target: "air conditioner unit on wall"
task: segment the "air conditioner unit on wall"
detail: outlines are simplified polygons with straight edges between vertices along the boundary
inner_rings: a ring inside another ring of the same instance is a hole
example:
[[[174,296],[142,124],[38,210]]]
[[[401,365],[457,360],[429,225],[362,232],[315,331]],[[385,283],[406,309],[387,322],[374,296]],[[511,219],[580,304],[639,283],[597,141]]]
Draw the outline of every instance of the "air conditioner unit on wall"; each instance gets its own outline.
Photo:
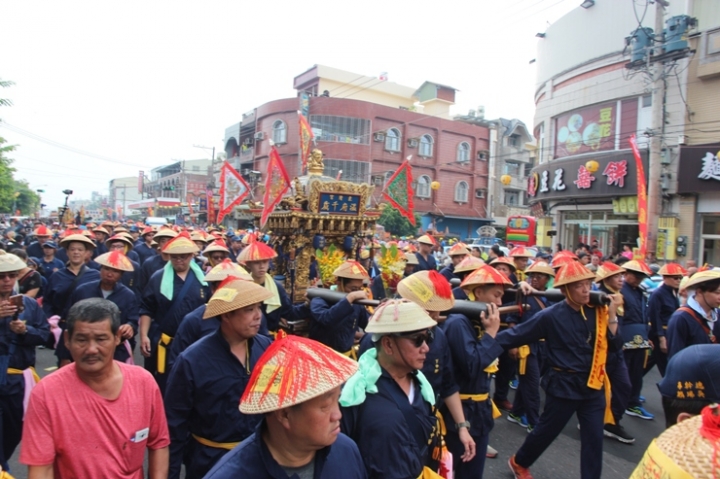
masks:
[[[255,133],[254,138],[255,140],[260,141],[264,140],[264,132],[260,131]]]
[[[373,135],[374,142],[383,142],[385,138],[385,136],[383,132],[378,132]]]
[[[417,138],[412,138],[408,139],[408,147],[411,148],[417,148],[418,144],[419,143]]]

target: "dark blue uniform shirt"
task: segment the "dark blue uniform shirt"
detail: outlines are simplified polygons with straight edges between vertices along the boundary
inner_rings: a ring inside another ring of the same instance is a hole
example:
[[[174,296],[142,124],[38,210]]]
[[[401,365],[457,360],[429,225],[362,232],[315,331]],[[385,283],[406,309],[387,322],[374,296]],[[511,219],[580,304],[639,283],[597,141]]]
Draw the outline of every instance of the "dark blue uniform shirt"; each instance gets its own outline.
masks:
[[[135,253],[139,256],[140,260],[140,264],[144,264],[146,260],[158,254],[157,250],[149,246],[143,242],[138,242],[134,248]]]
[[[459,300],[468,300],[468,297],[466,293],[460,286],[453,288],[452,291],[454,299]]]
[[[53,273],[57,270],[59,271],[65,267],[65,264],[57,258],[53,258],[53,260],[46,262],[43,256],[39,256],[39,264],[42,269],[42,273],[45,278],[49,281]]]
[[[11,344],[15,343],[14,352],[9,358],[7,367],[22,370],[35,366],[36,356],[35,347],[46,344],[50,335],[49,326],[46,316],[36,301],[32,298],[23,296],[24,310],[19,314],[18,319],[26,321],[27,332],[23,334],[17,334],[11,331],[9,324],[12,320],[12,316],[0,318],[0,357],[10,354]],[[8,388],[16,382],[20,385],[24,384],[22,375],[7,375],[7,386],[0,388],[3,395],[8,393]]]
[[[592,364],[596,332],[596,322],[595,309],[587,306],[583,307],[587,320],[585,320],[580,312],[573,309],[566,301],[561,301],[539,312],[529,321],[498,333],[495,341],[507,350],[545,338],[546,352],[546,361],[549,367],[547,373],[543,376],[541,385],[546,392],[560,398],[575,400],[591,398],[603,391],[588,388],[587,383]],[[608,329],[607,333],[608,351],[619,350],[623,347],[621,335],[612,335]]]
[[[51,277],[45,290],[43,301],[43,309],[47,317],[57,315],[66,320],[66,314],[72,304],[70,301],[72,293],[79,286],[90,282],[99,280],[100,276],[98,271],[84,265],[84,272],[75,284],[76,275],[66,267],[54,273]]]
[[[415,254],[417,258],[419,264],[415,266],[415,272],[426,270],[437,270],[437,264],[434,255],[431,253],[429,253],[427,261],[419,252]]]
[[[141,268],[140,281],[139,287],[141,291],[145,291],[146,287],[150,280],[150,279],[155,272],[162,269],[165,266],[166,262],[162,257],[163,256],[159,254],[150,258],[144,262]]]
[[[275,281],[281,304],[281,306],[270,313],[267,312],[267,306],[264,302],[262,305],[262,312],[267,321],[267,326],[269,330],[275,332],[278,330],[281,317],[288,321],[293,321],[298,319],[298,315],[297,311],[301,310],[303,305],[298,305],[298,307],[294,307],[291,300],[282,284],[277,281]]]
[[[310,308],[313,316],[309,328],[309,337],[326,345],[339,352],[344,353],[350,350],[354,343],[354,337],[358,327],[364,329],[368,322],[368,313],[364,306],[353,304],[344,299],[332,306],[320,298],[313,298],[310,304]]]
[[[459,279],[454,273],[454,268],[455,268],[454,264],[451,263],[440,270],[440,274],[442,275],[449,281],[453,279]]]
[[[645,312],[646,308],[646,302],[641,287],[633,288],[628,283],[624,283],[620,291],[623,297],[623,315],[618,314],[618,318],[620,322],[621,334],[624,342],[631,342],[639,334],[644,340],[648,339],[649,328]]]
[[[712,331],[707,332],[692,314],[679,309],[670,318],[666,335],[668,347],[668,360],[675,354],[688,346],[699,344],[712,344],[709,334],[713,334],[716,338],[720,338],[720,321],[716,321]],[[696,311],[693,311],[705,326],[709,328],[708,323],[702,315]]]
[[[225,455],[212,469],[204,479],[234,479],[238,478],[267,479],[287,479],[288,475],[272,456],[266,444],[262,439],[262,434],[264,422],[260,423],[255,433]],[[341,433],[333,444],[317,451],[314,460],[314,479],[364,479],[368,477],[357,446],[353,441]],[[290,479],[296,479],[298,475],[293,475]]]
[[[648,323],[651,323],[651,331],[650,336],[655,337],[664,337],[669,323],[670,318],[673,314],[680,306],[677,290],[665,284],[662,284],[652,292],[648,302],[648,306],[646,311]]]
[[[397,403],[391,394],[397,394],[407,402],[407,395],[384,368],[376,384],[379,393],[366,395],[365,401],[361,405],[342,408],[341,430],[358,444],[361,456],[365,463],[369,478],[378,479],[414,479],[419,476],[428,459],[429,451],[427,442],[421,445],[417,443],[411,429]],[[422,429],[424,436],[429,440],[438,420],[431,410],[431,405],[424,401],[418,380],[414,379],[415,395],[411,405],[414,418]]]
[[[103,298],[112,302],[117,305],[120,311],[120,320],[121,324],[130,324],[133,329],[134,335],[138,333],[139,307],[139,303],[135,294],[128,288],[122,284],[117,283],[109,296],[104,297],[100,286],[100,280],[86,283],[75,289],[71,296],[71,305],[81,300],[92,298]],[[122,343],[116,347],[114,358],[119,361],[124,361],[128,359],[129,355],[126,346]],[[134,348],[135,342],[134,337],[130,339],[131,348]]]
[[[204,446],[195,440],[192,435],[218,442],[239,442],[250,436],[262,419],[263,415],[248,415],[240,413],[237,402],[244,392],[252,371],[259,358],[271,343],[271,338],[259,335],[248,341],[249,360],[245,359],[244,366],[231,351],[229,345],[219,329],[214,333],[202,338],[178,356],[168,379],[165,397],[165,407],[171,440],[170,451],[170,478],[179,478],[184,455],[187,455],[188,477],[202,477],[227,451],[223,449]],[[214,318],[207,321],[217,322]]]

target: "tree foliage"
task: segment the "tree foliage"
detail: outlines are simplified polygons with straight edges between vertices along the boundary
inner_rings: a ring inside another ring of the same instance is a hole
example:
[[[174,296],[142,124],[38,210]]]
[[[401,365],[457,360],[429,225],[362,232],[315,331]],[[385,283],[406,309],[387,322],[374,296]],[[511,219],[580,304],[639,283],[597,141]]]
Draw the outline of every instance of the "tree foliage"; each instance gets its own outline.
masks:
[[[39,196],[33,191],[30,188],[27,181],[23,180],[17,180],[13,177],[16,171],[12,166],[13,160],[6,155],[17,149],[15,145],[8,145],[6,140],[0,136],[0,213],[6,213],[15,214],[13,206],[20,210],[22,215],[31,215],[35,213],[39,205]],[[0,88],[6,88],[12,86],[13,82],[0,80]],[[12,102],[8,99],[0,98],[0,106],[11,106]]]
[[[385,231],[397,236],[409,236],[416,235],[420,222],[420,215],[416,213],[415,216],[417,226],[413,226],[407,219],[400,214],[398,210],[389,205],[385,205],[379,218],[377,223],[385,228]]]

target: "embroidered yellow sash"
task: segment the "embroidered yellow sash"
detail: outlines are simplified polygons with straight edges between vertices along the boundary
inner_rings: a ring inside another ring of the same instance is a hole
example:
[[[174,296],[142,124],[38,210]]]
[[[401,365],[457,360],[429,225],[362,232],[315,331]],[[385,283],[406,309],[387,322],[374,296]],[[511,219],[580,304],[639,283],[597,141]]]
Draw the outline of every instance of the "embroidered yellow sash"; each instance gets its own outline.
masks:
[[[587,386],[592,389],[599,390],[605,386],[605,392],[606,404],[605,413],[605,424],[615,424],[611,409],[611,390],[610,383],[605,370],[608,346],[607,333],[609,315],[607,306],[599,306],[595,308],[596,314],[596,331],[592,365],[589,377],[588,376]]]

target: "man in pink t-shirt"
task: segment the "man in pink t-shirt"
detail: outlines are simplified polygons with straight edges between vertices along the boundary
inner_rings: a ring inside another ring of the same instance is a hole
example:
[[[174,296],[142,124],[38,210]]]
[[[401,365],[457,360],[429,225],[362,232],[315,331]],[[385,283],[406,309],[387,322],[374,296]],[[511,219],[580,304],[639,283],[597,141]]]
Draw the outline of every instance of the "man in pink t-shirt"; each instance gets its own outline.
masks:
[[[114,361],[113,356],[116,347],[120,342],[118,331],[120,324],[118,307],[106,299],[93,298],[77,302],[69,311],[64,340],[75,362],[44,378],[32,391],[24,425],[20,461],[28,466],[28,479],[61,478],[114,478],[143,479],[143,454],[149,449],[149,478],[154,479],[167,479],[169,458],[169,436],[161,394],[153,377],[142,368]]]

